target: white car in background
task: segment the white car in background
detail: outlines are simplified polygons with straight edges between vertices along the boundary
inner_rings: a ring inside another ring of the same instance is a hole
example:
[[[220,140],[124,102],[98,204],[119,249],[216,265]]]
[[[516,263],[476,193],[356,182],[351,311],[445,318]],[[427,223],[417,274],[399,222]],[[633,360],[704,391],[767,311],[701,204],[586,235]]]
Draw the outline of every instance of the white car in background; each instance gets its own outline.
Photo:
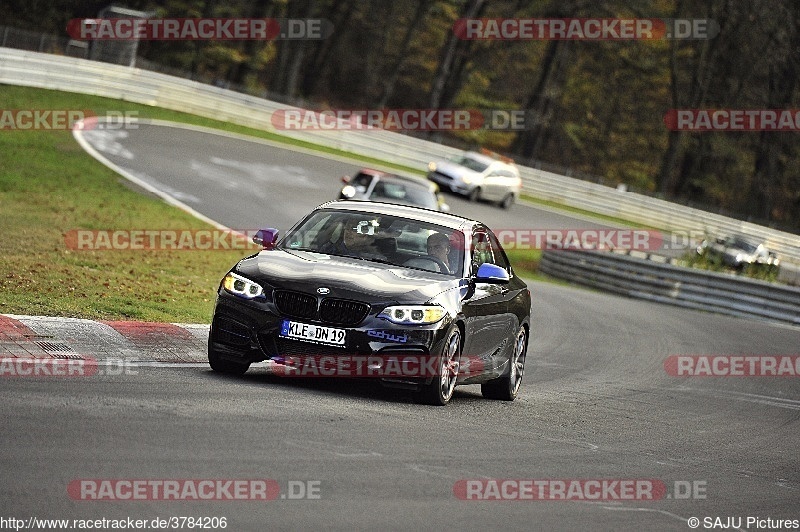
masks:
[[[448,160],[429,163],[427,177],[443,188],[468,197],[471,201],[484,200],[497,202],[501,207],[508,209],[519,196],[521,188],[521,179],[518,169],[511,159],[505,158],[490,152],[482,153],[471,151],[467,151]]]

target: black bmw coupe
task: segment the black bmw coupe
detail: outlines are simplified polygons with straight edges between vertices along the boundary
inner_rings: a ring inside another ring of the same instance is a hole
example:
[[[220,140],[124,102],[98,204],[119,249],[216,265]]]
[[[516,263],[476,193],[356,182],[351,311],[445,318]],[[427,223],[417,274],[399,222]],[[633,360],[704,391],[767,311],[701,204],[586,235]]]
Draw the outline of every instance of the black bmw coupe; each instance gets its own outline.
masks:
[[[457,384],[480,384],[484,397],[511,401],[517,397],[523,375],[529,335],[531,299],[527,285],[515,274],[495,235],[482,223],[451,214],[402,205],[356,201],[335,201],[320,205],[280,238],[276,229],[259,230],[253,240],[265,249],[239,261],[221,281],[209,336],[208,357],[212,370],[242,375],[254,362],[273,360],[282,375],[362,377],[379,377],[384,384],[416,388],[425,404],[447,405]]]

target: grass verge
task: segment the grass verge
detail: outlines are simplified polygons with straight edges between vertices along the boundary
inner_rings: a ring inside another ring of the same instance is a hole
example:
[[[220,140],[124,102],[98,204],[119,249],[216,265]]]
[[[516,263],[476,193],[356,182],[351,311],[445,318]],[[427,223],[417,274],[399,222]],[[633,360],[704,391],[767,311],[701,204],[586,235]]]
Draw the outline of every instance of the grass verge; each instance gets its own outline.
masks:
[[[206,224],[160,200],[132,190],[125,180],[84,152],[68,131],[6,131],[0,131],[0,298],[0,313],[79,317],[84,318],[207,323],[210,319],[217,283],[231,265],[246,255],[247,251],[78,251],[67,249],[64,238],[69,230],[118,228],[211,229]],[[120,102],[103,98],[27,88],[0,86],[0,97],[6,109],[91,109],[95,111],[120,108]],[[188,115],[141,106],[124,104],[128,110],[141,110],[141,116],[196,123],[216,128],[222,124]]]

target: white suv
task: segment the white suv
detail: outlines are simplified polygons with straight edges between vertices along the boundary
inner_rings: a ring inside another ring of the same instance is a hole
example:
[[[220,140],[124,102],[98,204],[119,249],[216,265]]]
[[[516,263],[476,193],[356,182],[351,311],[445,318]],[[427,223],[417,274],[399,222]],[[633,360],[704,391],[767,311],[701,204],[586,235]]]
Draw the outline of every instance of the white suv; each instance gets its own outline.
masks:
[[[447,161],[429,163],[427,177],[442,187],[456,193],[467,196],[474,202],[480,199],[498,202],[504,208],[509,208],[520,194],[521,186],[521,178],[517,168],[510,159],[495,157],[477,152],[469,151],[454,157]]]

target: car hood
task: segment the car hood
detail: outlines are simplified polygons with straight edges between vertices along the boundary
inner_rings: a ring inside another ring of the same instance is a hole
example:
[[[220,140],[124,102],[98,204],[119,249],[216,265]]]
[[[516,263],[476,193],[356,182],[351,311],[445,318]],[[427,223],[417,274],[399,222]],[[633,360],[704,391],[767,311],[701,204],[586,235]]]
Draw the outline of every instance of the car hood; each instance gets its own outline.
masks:
[[[301,251],[276,249],[262,252],[239,262],[235,271],[255,281],[275,287],[317,295],[317,288],[326,288],[330,291],[326,296],[370,302],[422,303],[445,291],[459,286],[460,279],[439,274],[351,258]]]
[[[453,177],[461,178],[469,176],[474,178],[477,177],[482,176],[482,174],[464,166],[448,161],[436,162],[436,172]]]

